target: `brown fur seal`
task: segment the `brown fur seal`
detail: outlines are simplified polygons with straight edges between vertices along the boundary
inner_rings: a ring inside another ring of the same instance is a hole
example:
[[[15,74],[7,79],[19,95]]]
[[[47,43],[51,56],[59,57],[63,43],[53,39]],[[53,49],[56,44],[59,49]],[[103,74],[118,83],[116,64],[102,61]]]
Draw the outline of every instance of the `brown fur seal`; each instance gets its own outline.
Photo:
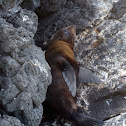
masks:
[[[46,59],[48,63],[51,68],[52,80],[52,82],[48,88],[47,93],[47,101],[51,107],[61,114],[65,118],[74,122],[76,126],[102,126],[103,122],[99,120],[92,118],[84,114],[77,112],[76,99],[75,101],[76,92],[76,88],[78,77],[79,68],[77,63],[74,57],[73,49],[74,45],[74,41],[76,33],[76,29],[75,26],[68,26],[70,27],[63,28],[57,32],[56,33],[49,41],[49,44],[45,54]]]

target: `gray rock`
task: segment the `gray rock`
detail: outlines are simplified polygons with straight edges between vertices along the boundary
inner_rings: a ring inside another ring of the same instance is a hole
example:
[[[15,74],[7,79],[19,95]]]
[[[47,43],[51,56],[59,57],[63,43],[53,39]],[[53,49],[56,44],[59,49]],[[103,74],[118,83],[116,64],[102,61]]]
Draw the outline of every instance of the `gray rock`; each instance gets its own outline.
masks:
[[[126,107],[125,106],[126,102],[125,97],[126,93],[125,92],[125,86],[124,86],[126,82],[125,76],[126,74],[125,69],[125,62],[126,64],[125,55],[125,49],[126,43],[125,45],[126,36],[125,38],[126,31],[125,27],[126,27],[125,17],[125,13],[124,16],[120,19],[124,19],[119,21],[114,19],[107,19],[105,20],[100,24],[94,28],[89,28],[87,29],[77,36],[76,42],[76,46],[75,50],[77,59],[80,63],[82,67],[86,67],[91,70],[99,76],[103,84],[99,85],[95,85],[91,84],[85,85],[81,85],[78,90],[78,106],[82,109],[80,110],[91,116],[97,118],[101,119],[108,120],[109,124],[107,125],[112,125],[113,119],[109,119],[111,118],[115,116],[115,117],[121,113],[126,111]],[[119,123],[115,121],[113,125],[118,125]],[[122,118],[122,122],[124,122],[124,118]]]
[[[30,45],[26,48],[21,50],[12,50],[11,54],[13,58],[8,57],[10,56],[4,57],[2,57],[3,64],[7,63],[6,64],[4,68],[3,66],[2,68],[4,72],[3,76],[8,75],[8,79],[1,77],[1,83],[0,100],[5,107],[7,112],[11,112],[12,113],[24,123],[25,125],[30,126],[38,126],[41,121],[43,112],[42,102],[45,100],[47,88],[48,86],[51,82],[51,76],[47,62],[45,61],[44,52],[42,52],[40,48],[39,48],[34,45]],[[22,52],[25,55],[21,55]]]
[[[2,7],[1,8],[5,10],[9,10],[9,9],[14,7],[18,2],[18,4],[23,0],[19,0],[17,3],[17,0],[1,0],[0,3],[0,4]]]
[[[76,53],[78,58],[76,59],[80,59],[80,63],[84,65],[82,66],[86,66],[93,71],[97,71],[97,75],[98,73],[102,80],[107,86],[107,84],[111,85],[111,87],[118,85],[119,80],[119,76],[123,76],[123,73],[120,71],[125,71],[125,50],[124,52],[125,45],[124,40],[125,42],[125,23],[120,23],[119,21],[111,20],[106,20],[98,26],[97,29],[93,29],[91,29],[88,31],[86,31],[79,35],[77,41],[79,40],[80,42],[81,43],[76,42],[78,43],[76,47]],[[98,31],[98,33],[97,35],[96,30]],[[121,70],[120,67],[120,66],[122,66]],[[81,41],[79,38],[81,37]],[[112,82],[113,80],[114,82],[114,83]],[[121,62],[120,60],[121,58]],[[107,82],[106,80],[107,78]]]
[[[99,86],[93,85],[82,85],[81,88],[78,89],[78,92],[82,92],[77,96],[79,96],[78,101],[78,105],[86,114],[96,118],[103,119],[101,120],[106,120],[114,116],[116,116],[122,112],[125,112],[126,110],[125,103],[126,105],[125,94],[123,90],[122,92],[122,89],[111,90],[103,85]]]
[[[21,121],[16,118],[11,116],[4,115],[4,116],[0,118],[0,126],[26,126],[24,125],[20,122]]]
[[[21,10],[20,6],[19,6],[22,2],[24,0],[1,0],[0,3],[0,16],[5,17],[9,16],[16,13],[20,10]]]
[[[13,10],[12,13],[9,13],[9,9],[14,9],[17,6],[15,2],[12,7],[8,8],[7,4],[3,10],[6,10],[4,14],[0,19],[0,105],[2,106],[1,110],[2,114],[6,113],[6,114],[10,113],[21,121],[24,125],[29,126],[38,126],[40,123],[42,119],[43,112],[43,108],[42,104],[45,99],[48,85],[51,83],[51,76],[50,69],[45,59],[44,53],[39,47],[35,46],[33,38],[37,28],[37,17],[34,12],[23,9],[19,6],[20,10],[16,11]],[[3,118],[0,122],[0,124],[7,126],[10,123],[14,126],[14,125],[19,126],[23,124],[19,124],[12,118],[8,117],[3,120]],[[20,3],[22,2],[20,1],[16,1]]]
[[[44,60],[44,55],[41,50],[41,49],[33,45],[29,46],[29,48],[25,49],[24,48],[25,55],[27,57],[21,57],[22,59],[24,58],[25,63],[22,65],[18,73],[12,78],[12,82],[18,87],[18,89],[22,91],[23,90],[29,92],[32,96],[32,98],[34,102],[35,105],[39,104],[39,105],[44,101],[47,88],[47,86],[51,83],[50,80],[52,79],[48,77],[52,76],[49,74],[49,70],[48,65]],[[46,86],[42,87],[44,86],[42,85],[48,85]],[[20,56],[19,59],[20,61]],[[32,81],[32,85],[31,83]]]
[[[110,18],[114,18],[117,19],[121,18],[126,12],[126,1],[124,0],[119,0],[119,1],[113,4],[113,7],[110,14]]]
[[[38,22],[38,18],[36,14],[32,11],[30,11],[25,9],[21,9],[19,12],[14,14],[7,17],[7,21],[12,24],[13,24],[14,27],[18,28],[19,27],[23,27],[28,30],[34,34],[36,33]]]
[[[6,22],[5,20],[1,19],[0,26],[1,26],[0,29],[1,34],[0,35],[0,42],[1,40],[0,46],[0,50],[4,52],[8,52],[7,53],[12,51],[17,48],[21,48],[20,49],[27,47],[29,44],[33,43],[33,33],[29,31],[22,27],[16,28],[15,28],[11,25]],[[5,22],[5,24],[2,23]]]
[[[0,93],[0,100],[3,105],[5,105],[9,103],[14,99],[17,94],[18,96],[19,91],[20,92],[12,82],[10,78],[5,77],[1,77],[0,80],[1,83],[0,84],[1,88]]]
[[[120,18],[121,23],[122,22],[126,22],[126,15],[125,13],[122,17],[123,18]]]
[[[30,94],[31,93],[23,92],[19,94],[13,101],[6,105],[7,111],[12,112],[13,112],[14,115],[22,121],[25,125],[30,126],[38,126],[40,124],[42,117],[43,112],[43,108],[41,104],[38,106],[34,105]],[[23,117],[22,115],[23,113]]]
[[[11,77],[15,75],[19,69],[21,65],[14,59],[9,56],[5,56],[0,58],[1,59],[0,62],[0,68],[3,69],[3,74],[7,77]]]
[[[121,114],[117,116],[112,118],[109,120],[105,121],[105,125],[103,126],[125,126],[126,124],[126,120],[125,122],[126,117],[126,113],[119,113]]]
[[[77,26],[77,31],[81,31],[86,27],[92,27],[92,24],[96,25],[98,24],[107,16],[109,12],[112,8],[112,3],[106,1],[96,0],[98,1],[90,0],[78,0],[74,1],[67,1],[64,7],[61,7],[58,12],[53,13],[51,16],[46,17],[40,21],[38,26],[38,30],[35,36],[36,45],[37,45],[43,48],[43,43],[47,41],[55,32],[63,27],[73,24]],[[59,1],[47,8],[49,12],[51,8],[52,11],[56,8],[55,7],[52,6],[56,4],[57,5],[61,4],[60,3]],[[42,1],[44,2],[46,2],[41,5],[43,6],[47,4],[48,2]],[[64,3],[61,0],[62,4]],[[52,8],[50,7],[54,7],[53,8],[52,10]]]

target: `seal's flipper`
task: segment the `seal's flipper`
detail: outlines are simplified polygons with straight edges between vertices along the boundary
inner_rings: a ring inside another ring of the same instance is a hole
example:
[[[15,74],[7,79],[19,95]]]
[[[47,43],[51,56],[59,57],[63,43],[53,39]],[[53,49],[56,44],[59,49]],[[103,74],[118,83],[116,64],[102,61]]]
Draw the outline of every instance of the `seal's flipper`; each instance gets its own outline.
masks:
[[[97,75],[96,75],[91,71],[85,68],[80,67],[79,70],[79,83],[93,83],[100,84],[101,82],[101,81]]]
[[[69,92],[70,90],[72,95],[74,98],[76,95],[76,77],[75,72],[73,68],[70,63],[66,63],[68,64],[65,64],[65,66],[62,72],[63,77],[66,83],[69,88]]]
[[[73,115],[73,122],[74,122],[76,126],[103,126],[104,122],[98,119],[96,119],[81,113],[75,112]]]

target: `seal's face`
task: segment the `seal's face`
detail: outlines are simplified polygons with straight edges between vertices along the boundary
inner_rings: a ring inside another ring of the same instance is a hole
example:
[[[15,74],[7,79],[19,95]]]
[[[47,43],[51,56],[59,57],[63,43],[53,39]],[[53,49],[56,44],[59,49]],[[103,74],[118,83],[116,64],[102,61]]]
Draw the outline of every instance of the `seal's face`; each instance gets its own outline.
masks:
[[[60,40],[68,43],[72,45],[73,46],[74,46],[74,42],[76,34],[76,26],[74,25],[73,25],[63,28],[57,32],[51,37],[50,42],[57,40]]]
[[[74,46],[74,42],[76,34],[76,27],[74,25],[61,29],[62,35],[62,37],[58,39],[66,42],[67,42],[73,46]]]

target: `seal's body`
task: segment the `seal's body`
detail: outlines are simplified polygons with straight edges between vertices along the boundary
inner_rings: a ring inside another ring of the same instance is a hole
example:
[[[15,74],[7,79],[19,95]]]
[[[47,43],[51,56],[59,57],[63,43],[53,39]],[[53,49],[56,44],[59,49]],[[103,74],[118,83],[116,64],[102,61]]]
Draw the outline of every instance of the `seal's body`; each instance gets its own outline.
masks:
[[[76,125],[77,126],[100,126],[102,125],[102,121],[92,118],[84,114],[78,113],[77,110],[76,102],[75,98],[76,94],[76,88],[78,77],[79,68],[77,63],[74,57],[73,49],[74,45],[74,41],[76,33],[76,29],[75,26],[70,26],[60,30],[50,39],[49,43],[45,56],[48,63],[51,68],[52,80],[52,82],[48,88],[47,93],[47,101],[51,107],[55,109],[58,112],[64,117],[68,119],[73,121]]]

